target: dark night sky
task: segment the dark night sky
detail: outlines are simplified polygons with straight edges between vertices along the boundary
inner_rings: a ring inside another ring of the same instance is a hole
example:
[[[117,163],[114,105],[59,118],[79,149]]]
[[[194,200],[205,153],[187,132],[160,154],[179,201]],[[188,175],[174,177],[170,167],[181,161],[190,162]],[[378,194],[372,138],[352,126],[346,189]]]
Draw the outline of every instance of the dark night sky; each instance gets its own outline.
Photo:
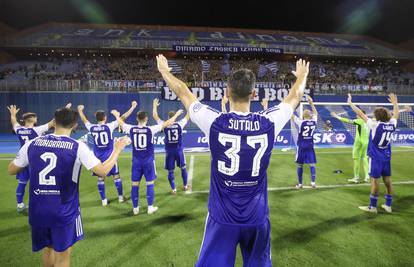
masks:
[[[346,0],[338,1],[309,0],[261,1],[253,0],[227,1],[223,0],[185,1],[100,0],[0,0],[0,20],[10,26],[21,29],[51,21],[62,22],[85,22],[131,24],[183,25],[198,26],[234,27],[303,31],[349,33],[364,34],[379,38],[386,41],[397,43],[414,38],[414,0]]]

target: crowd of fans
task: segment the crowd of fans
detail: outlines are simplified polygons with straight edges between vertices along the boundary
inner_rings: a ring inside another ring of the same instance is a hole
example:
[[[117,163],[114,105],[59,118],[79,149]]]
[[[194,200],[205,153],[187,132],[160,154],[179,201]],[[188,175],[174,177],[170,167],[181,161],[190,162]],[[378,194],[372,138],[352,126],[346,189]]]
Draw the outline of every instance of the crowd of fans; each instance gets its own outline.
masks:
[[[61,80],[147,80],[156,81],[161,80],[153,57],[143,56],[141,57],[98,57],[90,58],[68,57],[52,57],[39,60],[22,61],[0,66],[0,80],[28,81]],[[392,85],[414,85],[414,75],[403,71],[398,64],[394,64],[359,62],[348,63],[340,62],[312,61],[311,72],[308,83],[311,87],[321,84],[328,88],[346,84],[375,86],[379,85],[385,87]],[[190,82],[213,81],[226,81],[230,71],[243,67],[253,70],[256,74],[258,81],[267,82],[279,82],[290,83],[296,78],[290,73],[294,66],[294,62],[275,62],[244,58],[240,59],[214,59],[182,58],[173,60],[181,69],[176,76]],[[272,70],[265,66],[274,62]],[[202,60],[207,63],[208,67],[202,67]]]

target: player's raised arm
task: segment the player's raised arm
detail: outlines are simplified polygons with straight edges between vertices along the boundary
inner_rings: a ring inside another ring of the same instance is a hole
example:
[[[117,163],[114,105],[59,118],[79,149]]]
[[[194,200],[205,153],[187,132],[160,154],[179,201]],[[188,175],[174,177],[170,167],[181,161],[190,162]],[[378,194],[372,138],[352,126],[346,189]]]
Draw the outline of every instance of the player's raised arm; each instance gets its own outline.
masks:
[[[268,105],[269,101],[267,98],[263,98],[261,102],[261,104],[263,108],[263,110],[267,110],[268,109]]]
[[[191,104],[197,101],[197,99],[192,93],[184,82],[177,78],[170,72],[171,68],[168,65],[168,60],[161,54],[157,56],[157,67],[163,78],[166,82],[169,88],[176,94],[183,104],[188,111]]]
[[[181,109],[177,111],[174,116],[169,119],[162,124],[162,129],[163,129],[173,124],[177,119],[183,112],[183,110]]]
[[[78,107],[77,107],[79,115],[82,121],[85,125],[90,123],[87,118],[85,114],[84,113],[84,105],[78,105]]]
[[[331,116],[341,121],[341,122],[348,123],[353,123],[353,121],[351,119],[339,116],[339,115],[334,112],[331,112]]]
[[[114,109],[110,111],[112,112],[111,113],[115,118],[118,123],[118,124],[122,129],[123,124],[125,123],[124,120],[123,116],[120,116],[120,115],[119,111],[118,111]]]
[[[223,95],[222,99],[221,100],[221,110],[223,113],[227,113],[227,111],[226,104],[228,103],[228,99],[226,95]]]
[[[128,111],[126,111],[121,117],[123,121],[124,119],[124,121],[130,116],[137,106],[137,102],[135,100],[131,102],[131,106]]]
[[[114,148],[112,153],[110,157],[104,162],[99,164],[92,168],[92,171],[98,175],[102,177],[105,177],[117,162],[119,156],[122,151],[125,147],[131,143],[131,141],[129,137],[125,136],[116,140],[114,144]]]
[[[296,63],[296,70],[291,72],[295,75],[296,79],[296,80],[290,91],[288,95],[283,101],[283,102],[293,106],[291,107],[295,109],[300,102],[304,93],[304,91],[306,84],[307,78],[309,71],[309,62],[304,61],[306,60],[299,59]]]
[[[6,108],[9,110],[10,114],[10,119],[13,129],[17,126],[19,126],[20,125],[17,120],[17,113],[18,113],[20,109],[18,108],[14,105],[11,105]]]
[[[158,114],[158,107],[160,104],[158,97],[157,99],[156,97],[153,101],[153,112],[152,114],[153,118],[157,124],[161,120]]]
[[[363,120],[366,122],[368,121],[368,117],[364,114],[362,110],[357,107],[352,101],[352,97],[351,94],[348,94],[348,99],[347,101],[350,106],[355,113]]]
[[[388,95],[388,101],[393,104],[393,114],[392,118],[396,119],[397,120],[398,120],[399,114],[398,100],[396,95],[392,93]]]
[[[311,107],[313,115],[316,116],[318,115],[318,113],[313,101],[313,99],[309,96],[307,96],[307,100],[309,104]]]

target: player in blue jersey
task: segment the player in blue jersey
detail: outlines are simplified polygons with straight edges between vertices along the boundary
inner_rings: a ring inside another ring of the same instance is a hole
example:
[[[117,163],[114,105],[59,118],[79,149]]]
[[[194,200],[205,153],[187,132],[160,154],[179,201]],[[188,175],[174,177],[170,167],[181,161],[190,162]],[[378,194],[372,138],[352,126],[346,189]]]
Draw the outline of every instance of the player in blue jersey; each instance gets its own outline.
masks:
[[[102,164],[87,147],[85,144],[72,139],[70,135],[77,125],[78,113],[68,108],[63,108],[55,112],[55,129],[54,134],[38,137],[25,143],[13,161],[8,165],[8,174],[13,175],[28,167],[30,171],[30,193],[29,224],[31,225],[32,247],[33,252],[43,250],[42,262],[44,266],[69,266],[71,249],[72,245],[83,238],[83,232],[79,201],[79,181],[81,165],[104,177],[114,166],[121,151],[130,141],[128,137],[115,141],[113,152],[107,160]]]
[[[366,122],[370,131],[368,148],[369,166],[369,174],[371,178],[371,185],[370,206],[360,206],[359,208],[368,212],[377,213],[377,205],[379,190],[379,180],[381,176],[386,187],[385,203],[381,206],[386,212],[391,213],[392,197],[393,192],[391,178],[391,143],[392,135],[395,131],[397,126],[397,122],[399,115],[399,111],[397,97],[395,94],[390,94],[388,99],[393,105],[393,113],[391,114],[389,110],[383,107],[379,107],[374,110],[374,119],[368,118],[356,105],[352,103],[352,98],[350,94],[348,96],[348,102],[354,112],[362,119]]]
[[[139,186],[143,175],[145,176],[147,191],[148,214],[154,214],[159,208],[153,205],[155,196],[154,188],[154,184],[157,177],[154,156],[154,138],[155,134],[174,123],[178,116],[182,115],[182,110],[177,111],[173,117],[161,124],[151,126],[147,126],[148,120],[148,113],[144,111],[139,111],[137,114],[137,125],[125,124],[123,119],[119,116],[119,112],[113,109],[112,114],[116,117],[119,124],[122,128],[123,132],[129,135],[132,141],[133,153],[132,161],[131,178],[132,182],[131,197],[133,205],[133,215],[139,215]]]
[[[185,155],[183,149],[182,143],[183,133],[184,126],[188,123],[189,115],[187,112],[187,115],[182,119],[165,128],[164,129],[165,138],[164,139],[166,155],[165,160],[165,168],[168,172],[168,180],[170,184],[172,190],[172,194],[176,194],[177,190],[176,191],[174,172],[176,166],[180,167],[183,181],[183,190],[185,191],[189,190],[188,181],[188,175],[186,167],[186,162]],[[163,125],[164,121],[159,118],[157,109],[159,105],[159,100],[154,98],[153,105],[153,118],[159,125]],[[170,111],[168,115],[170,119],[175,116],[176,111]]]
[[[37,137],[42,135],[50,129],[53,125],[53,120],[45,124],[40,126],[36,126],[37,122],[37,114],[30,112],[24,113],[22,116],[22,121],[23,125],[19,124],[17,120],[17,114],[20,110],[14,105],[12,105],[7,108],[10,112],[10,118],[13,129],[17,136],[21,147],[27,142]],[[28,207],[24,204],[24,200],[25,188],[27,183],[29,179],[29,171],[27,167],[20,172],[16,176],[18,183],[16,190],[17,209],[18,213],[23,211]]]
[[[85,106],[79,104],[78,109],[80,117],[89,133],[92,135],[94,142],[93,150],[96,157],[102,161],[105,161],[111,155],[113,148],[113,132],[118,126],[118,122],[115,120],[107,124],[107,116],[103,110],[99,110],[95,112],[95,115],[97,123],[92,125],[88,120],[83,111]],[[106,176],[112,176],[115,185],[118,193],[118,200],[120,203],[124,202],[122,180],[119,173],[118,165],[116,163],[114,167]],[[98,189],[101,199],[103,207],[107,206],[108,202],[106,197],[105,184],[105,177],[98,176],[98,180],[97,185]],[[137,105],[137,101],[132,101],[130,109],[125,113],[121,116],[125,119],[130,116]],[[95,172],[93,175],[96,176]]]
[[[311,184],[312,188],[316,188],[315,178],[316,180],[316,157],[314,149],[314,142],[313,137],[317,124],[317,118],[318,114],[313,102],[312,98],[308,96],[307,98],[308,102],[312,109],[312,113],[308,110],[304,110],[302,117],[302,119],[294,115],[293,119],[299,130],[297,144],[296,160],[297,168],[298,183],[295,187],[299,189],[302,188],[303,165],[308,163],[310,167],[311,179]]]
[[[211,171],[209,201],[204,237],[196,266],[234,266],[237,245],[240,245],[244,266],[271,266],[270,233],[269,211],[267,193],[267,171],[275,139],[293,114],[293,110],[299,103],[303,95],[309,70],[309,64],[302,60],[297,61],[294,75],[298,78],[286,98],[278,105],[257,113],[250,113],[250,101],[255,95],[255,77],[252,71],[245,69],[241,69],[232,73],[229,78],[226,92],[230,102],[230,113],[222,113],[205,105],[201,104],[188,88],[186,84],[171,74],[167,59],[162,55],[158,55],[157,60],[158,69],[168,85],[175,93],[189,112],[191,120],[202,130],[208,139],[211,152]]]

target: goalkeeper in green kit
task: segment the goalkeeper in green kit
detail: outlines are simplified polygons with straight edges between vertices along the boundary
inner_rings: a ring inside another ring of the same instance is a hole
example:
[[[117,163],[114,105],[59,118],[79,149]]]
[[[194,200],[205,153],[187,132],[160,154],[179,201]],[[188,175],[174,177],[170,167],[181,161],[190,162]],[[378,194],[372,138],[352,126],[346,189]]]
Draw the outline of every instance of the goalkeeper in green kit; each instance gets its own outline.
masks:
[[[365,122],[361,118],[357,118],[352,120],[347,118],[338,116],[335,112],[332,112],[331,115],[342,122],[352,124],[356,126],[356,132],[354,140],[353,149],[354,178],[348,180],[348,182],[359,183],[359,177],[361,166],[361,161],[363,166],[363,172],[365,176],[364,182],[370,182],[370,178],[369,176],[367,150],[369,138],[369,130]]]

